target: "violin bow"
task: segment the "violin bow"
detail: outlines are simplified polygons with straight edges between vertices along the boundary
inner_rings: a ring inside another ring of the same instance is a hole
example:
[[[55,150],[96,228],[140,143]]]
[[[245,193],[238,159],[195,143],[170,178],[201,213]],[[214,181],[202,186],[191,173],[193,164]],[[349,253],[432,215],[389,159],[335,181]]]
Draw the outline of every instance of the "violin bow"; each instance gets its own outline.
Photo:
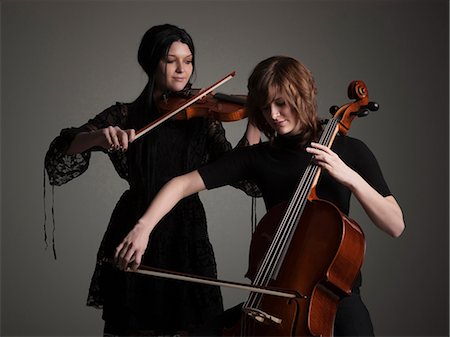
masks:
[[[139,138],[159,125],[194,103],[204,97],[218,87],[222,85],[235,76],[235,70],[209,87],[201,91],[197,94],[189,99],[183,104],[174,110],[160,117],[154,121],[145,126],[136,132],[135,136],[135,140]]]

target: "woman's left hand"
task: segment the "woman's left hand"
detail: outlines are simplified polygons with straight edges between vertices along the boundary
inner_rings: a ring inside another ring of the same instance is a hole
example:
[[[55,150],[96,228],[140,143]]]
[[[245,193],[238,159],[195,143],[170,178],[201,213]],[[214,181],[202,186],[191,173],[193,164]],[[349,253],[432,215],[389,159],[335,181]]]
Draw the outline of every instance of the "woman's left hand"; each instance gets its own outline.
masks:
[[[405,226],[401,209],[392,194],[384,197],[365,181],[359,174],[344,163],[337,154],[327,147],[316,143],[311,143],[311,147],[307,147],[306,151],[314,156],[313,161],[320,167],[328,172],[336,180],[351,190],[375,225],[393,237],[398,237],[403,231]]]
[[[329,148],[321,144],[312,142],[310,147],[306,147],[306,151],[314,156],[313,161],[320,167],[325,170],[335,179],[343,185],[347,186],[351,185],[352,177],[357,173],[344,163],[338,155]]]
[[[115,251],[115,255],[114,257],[117,264],[120,269],[125,270],[128,268],[135,271],[141,263],[143,253],[144,254],[148,244],[150,232],[147,225],[146,227],[142,222],[138,221],[138,222],[117,247]]]

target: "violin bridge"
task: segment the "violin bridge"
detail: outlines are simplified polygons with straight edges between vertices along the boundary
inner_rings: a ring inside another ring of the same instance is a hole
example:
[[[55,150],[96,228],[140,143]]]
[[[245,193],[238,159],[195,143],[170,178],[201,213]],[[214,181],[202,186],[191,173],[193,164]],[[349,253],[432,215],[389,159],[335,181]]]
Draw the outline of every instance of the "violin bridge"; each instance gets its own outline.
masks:
[[[281,324],[282,320],[282,319],[276,317],[266,313],[261,310],[254,308],[244,308],[243,310],[251,317],[255,319],[257,321],[261,323],[266,323],[266,324],[270,323]]]

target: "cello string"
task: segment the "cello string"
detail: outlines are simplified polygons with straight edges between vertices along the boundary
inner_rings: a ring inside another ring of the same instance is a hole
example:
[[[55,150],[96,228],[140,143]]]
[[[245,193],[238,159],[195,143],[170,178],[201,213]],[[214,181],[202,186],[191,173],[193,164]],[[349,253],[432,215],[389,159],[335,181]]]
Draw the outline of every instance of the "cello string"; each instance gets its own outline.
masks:
[[[301,181],[297,184],[297,188],[294,194],[289,203],[282,220],[279,225],[277,230],[274,236],[273,243],[269,247],[268,253],[267,253],[263,262],[262,266],[267,266],[268,259],[274,256],[279,246],[276,243],[283,239],[284,233],[284,228],[286,227],[286,223],[288,223],[293,220],[291,220],[291,214],[295,212],[297,208],[300,208],[298,201],[304,195],[304,191],[302,191],[302,187],[308,183],[307,177],[311,175],[313,168],[309,165],[303,176]],[[257,273],[256,282],[260,282],[261,276],[265,271],[264,267],[261,267],[258,274]]]
[[[270,245],[269,250],[263,262],[262,268],[260,268],[255,281],[256,284],[263,284],[267,282],[270,271],[274,268],[270,266],[273,265],[273,258],[277,250],[279,250],[283,232],[278,230],[273,240],[275,244]],[[285,223],[289,221],[289,216],[292,212],[293,205],[297,205],[296,201],[298,197],[299,190],[298,187],[293,197],[293,202],[289,203],[291,209],[287,210],[283,219],[280,224],[279,228],[285,227]],[[247,303],[249,306],[251,301],[253,307],[255,302],[259,302],[260,296],[254,295],[249,297]]]
[[[270,279],[270,274],[273,269],[274,257],[280,248],[280,244],[283,240],[283,229],[289,221],[290,215],[295,207],[300,191],[298,187],[292,198],[293,202],[289,203],[289,205],[275,235],[271,245],[269,247],[262,264],[258,271],[257,275],[255,279],[254,283],[264,285],[262,284],[267,284]],[[256,293],[251,293],[249,299],[246,304],[250,306],[255,306],[255,303],[260,301],[260,298]],[[298,185],[301,186],[302,182]]]
[[[306,179],[303,179],[300,186],[298,187],[299,191],[296,196],[295,200],[292,201],[296,207],[293,207],[287,218],[287,224],[283,227],[280,226],[280,230],[282,231],[281,241],[279,250],[285,250],[289,243],[293,232],[298,223],[300,217],[306,205],[307,197],[311,191],[312,183],[317,173],[318,169],[316,165],[311,164],[308,170],[305,174]],[[278,266],[281,259],[281,254],[278,254],[273,257],[279,261],[275,261],[274,260],[275,264],[272,263],[272,271]],[[329,139],[329,132],[325,132],[322,136],[320,143],[324,144],[324,139]]]
[[[298,213],[304,211],[301,209],[305,206],[300,202],[298,200],[306,199],[307,195],[310,193],[312,180],[313,180],[318,169],[317,165],[309,165],[304,175],[302,180],[298,186],[293,198],[286,212],[286,216],[284,217],[282,222],[279,226],[274,241],[286,240],[286,228],[289,229],[289,224],[295,225],[298,219]],[[319,142],[322,144],[326,144],[330,137],[333,133],[333,128],[327,128],[323,134]],[[275,249],[271,249],[268,255],[273,254],[274,250]],[[275,245],[272,247],[279,247],[279,243]],[[271,255],[273,257],[279,255]]]
[[[272,243],[269,247],[262,264],[258,271],[254,284],[263,285],[267,285],[279,264],[282,256],[280,253],[287,248],[296,227],[301,214],[302,214],[309,194],[318,169],[316,165],[310,164],[304,174],[290,202],[283,218],[277,230]],[[334,134],[338,121],[336,117],[330,120],[321,136],[319,143],[325,145],[329,146],[331,138]],[[262,297],[261,294],[252,293],[246,303],[247,306],[251,303],[260,302]]]
[[[302,198],[306,200],[305,195],[310,192],[311,187],[310,186],[317,170],[317,166],[309,165],[301,181],[298,185],[283,219],[279,226],[276,234],[270,247],[262,266],[259,270],[256,280],[257,284],[263,285],[267,285],[267,283],[270,279],[276,266],[276,256],[280,256],[279,251],[284,249],[290,235],[289,234],[297,222],[298,214],[302,212],[304,207],[298,200],[302,200]],[[329,139],[330,131],[323,133],[319,142],[324,145],[325,139]],[[262,296],[257,295],[253,295],[252,303]],[[329,130],[328,126],[325,131]]]
[[[298,208],[302,209],[304,205],[298,205],[297,200],[301,199],[301,192],[299,195],[300,190],[298,190],[295,197],[292,201],[297,207],[291,207],[290,211],[286,213],[285,221],[280,224],[281,229],[277,231],[277,236],[274,240],[270,254],[268,254],[269,259],[267,259],[264,268],[261,270],[265,273],[261,273],[263,282],[259,284],[268,284],[274,273],[275,268],[277,264],[277,256],[280,256],[284,248],[289,237],[289,233],[292,232],[290,229],[291,228],[295,218],[298,213]],[[252,305],[255,305],[256,302],[259,307],[262,297],[257,294],[254,294],[253,297]]]

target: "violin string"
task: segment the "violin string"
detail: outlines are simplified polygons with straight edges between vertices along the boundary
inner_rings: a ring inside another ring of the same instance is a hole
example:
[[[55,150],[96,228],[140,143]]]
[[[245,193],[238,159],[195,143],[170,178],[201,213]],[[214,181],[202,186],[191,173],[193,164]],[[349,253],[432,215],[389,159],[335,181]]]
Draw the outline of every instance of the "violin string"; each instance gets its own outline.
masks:
[[[267,286],[280,262],[282,256],[281,254],[289,244],[295,228],[302,213],[306,205],[307,197],[311,190],[314,179],[318,170],[318,166],[309,164],[290,202],[283,218],[277,230],[272,243],[269,247],[262,264],[258,271],[254,284],[263,286]],[[336,117],[330,120],[321,136],[319,143],[325,145],[329,144],[334,134],[338,121]],[[262,294],[251,293],[245,305],[250,306],[259,305],[262,298]]]

